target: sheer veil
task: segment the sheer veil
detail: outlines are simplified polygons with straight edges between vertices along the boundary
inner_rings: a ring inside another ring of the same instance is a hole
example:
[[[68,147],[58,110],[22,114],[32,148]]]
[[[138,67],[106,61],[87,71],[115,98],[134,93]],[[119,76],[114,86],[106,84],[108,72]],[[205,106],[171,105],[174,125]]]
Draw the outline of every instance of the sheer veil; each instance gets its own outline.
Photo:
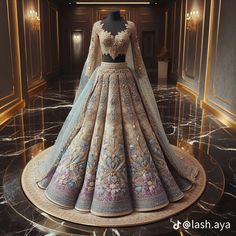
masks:
[[[52,176],[56,168],[59,163],[62,156],[70,142],[80,129],[82,125],[82,121],[84,117],[85,113],[86,105],[92,92],[94,87],[96,84],[96,75],[98,70],[101,63],[101,49],[98,45],[95,64],[96,62],[95,67],[90,76],[86,75],[86,72],[88,67],[88,63],[89,55],[84,64],[81,75],[80,81],[76,87],[75,96],[72,106],[72,108],[63,124],[61,129],[51,150],[51,156],[42,164],[42,168],[40,168],[40,176],[44,176],[43,179],[38,180],[37,182],[40,187],[45,189],[49,182],[50,182],[50,178],[47,176]]]

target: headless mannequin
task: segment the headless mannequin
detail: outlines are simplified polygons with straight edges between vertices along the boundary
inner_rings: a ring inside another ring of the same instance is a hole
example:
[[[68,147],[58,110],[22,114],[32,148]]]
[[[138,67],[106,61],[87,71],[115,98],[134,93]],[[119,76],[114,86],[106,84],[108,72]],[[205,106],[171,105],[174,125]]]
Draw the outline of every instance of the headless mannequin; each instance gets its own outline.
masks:
[[[102,21],[103,25],[103,29],[106,31],[111,32],[112,35],[114,36],[118,34],[120,32],[126,29],[125,23],[126,25],[127,23],[120,15],[120,11],[113,11],[115,12],[110,12],[108,16],[104,19]],[[125,55],[119,55],[114,59],[109,55],[104,55],[103,54],[102,59],[104,62],[110,62],[114,63],[119,62],[125,62]]]

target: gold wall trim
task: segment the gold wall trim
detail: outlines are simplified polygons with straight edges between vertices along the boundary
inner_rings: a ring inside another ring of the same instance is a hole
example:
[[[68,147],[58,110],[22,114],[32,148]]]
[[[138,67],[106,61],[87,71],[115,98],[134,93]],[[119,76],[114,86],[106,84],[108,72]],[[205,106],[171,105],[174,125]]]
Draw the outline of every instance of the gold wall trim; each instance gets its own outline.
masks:
[[[201,105],[202,109],[204,109],[212,114],[221,122],[228,127],[233,127],[231,128],[236,129],[236,121],[232,119],[228,116],[222,112],[216,109],[216,108],[204,101],[202,101]]]
[[[180,72],[180,66],[181,50],[182,34],[182,26],[183,10],[183,0],[181,0],[181,6],[180,21],[180,27],[179,31],[180,29],[179,41],[179,45],[178,60],[178,75],[182,74]]]
[[[187,5],[187,0],[185,0],[185,4],[184,17],[184,28],[183,43],[182,61],[181,76],[182,79],[188,83],[192,85],[193,85],[193,81],[186,80],[184,74],[184,70],[185,64],[184,66],[185,60],[185,54],[186,48],[185,50],[186,42],[186,19],[187,9],[188,3]]]
[[[181,76],[184,81],[194,86],[194,79],[192,80],[185,79],[185,73],[188,76],[185,72],[185,61],[188,61],[186,60],[185,59],[185,52],[188,51],[189,44],[189,40],[188,40],[187,51],[185,47],[186,45],[186,17],[188,5],[188,0],[185,0],[185,4],[184,19],[184,35],[183,40],[184,40],[183,44],[183,48],[182,63]],[[195,50],[195,54],[196,56],[197,40],[197,33],[195,39],[196,37]],[[196,62],[194,60],[194,66]],[[189,38],[189,32],[188,34],[188,38]],[[196,58],[195,56],[194,58]],[[188,54],[187,55],[188,57]]]
[[[186,57],[186,61],[185,58],[185,48],[184,48],[183,65],[182,67],[186,69],[182,70],[182,71],[186,73],[184,74],[191,78],[193,78],[193,80],[195,80],[196,72],[196,63],[197,57],[198,41],[198,28],[197,28],[195,36],[195,42],[194,59],[194,63],[193,74],[192,76],[189,72],[188,74],[188,63],[184,64],[185,62],[189,61],[188,58],[189,47],[190,37],[190,32],[188,32],[187,40],[188,44],[187,43]],[[183,78],[185,78],[184,76],[183,74]],[[189,83],[189,80],[188,81]]]
[[[58,9],[55,9],[56,13],[56,21],[57,35],[57,55],[58,69],[60,66],[60,48],[59,33],[59,22]]]
[[[37,93],[41,90],[46,87],[47,84],[45,80],[41,80],[38,84],[37,82],[37,85],[33,86],[32,88],[28,89],[28,94],[29,96],[33,95]]]
[[[172,45],[172,59],[171,72],[174,73],[174,69],[175,53],[175,46],[176,30],[176,4],[177,6],[176,1],[174,1],[173,20],[174,20],[173,27],[173,32],[172,36],[173,34]]]
[[[16,0],[13,0],[11,6],[12,4],[12,9],[10,10],[9,6],[9,0],[6,0],[7,23],[8,27],[8,33],[10,45],[10,53],[11,63],[12,83],[13,81],[12,91],[4,97],[0,97],[0,102],[4,102],[4,100],[11,99],[9,98],[14,99],[19,96],[20,100],[22,96],[21,93],[21,81],[20,76],[21,78],[20,59],[19,45],[18,24],[18,19],[16,5]],[[11,11],[13,15],[13,16],[12,20],[10,17],[10,12]],[[13,52],[13,48],[14,48],[16,52],[14,54]],[[16,66],[16,68],[13,67]],[[16,90],[17,87],[17,92]]]
[[[14,13],[15,20],[14,18],[15,24],[14,24],[16,36],[15,38],[16,48],[17,54],[16,52],[17,58],[16,57],[17,62],[17,69],[18,89],[19,97],[22,101],[22,84],[21,69],[21,65],[20,48],[19,39],[18,18],[17,4],[17,0],[15,0],[14,6],[14,10],[15,14]]]
[[[39,80],[42,79],[42,45],[41,28],[41,24],[40,26],[38,34],[39,58],[40,65],[39,66],[39,74],[35,75],[33,75],[32,56],[31,36],[32,32],[30,32],[29,23],[28,25],[27,18],[27,14],[26,10],[28,10],[30,9],[26,9],[26,6],[28,7],[29,5],[25,5],[26,4],[24,0],[22,0],[23,21],[24,41],[25,61],[26,65],[27,77],[27,86],[31,86],[30,83],[30,81],[35,79]],[[41,19],[40,4],[39,0],[36,0],[36,4],[33,6],[37,8],[38,15]],[[29,68],[30,70],[30,75],[29,72]],[[27,41],[28,38],[28,43]]]
[[[13,80],[12,79],[13,85],[13,91],[9,94],[1,98],[0,97],[0,101],[2,104],[0,107],[0,115],[1,117],[5,117],[5,112],[7,112],[10,108],[15,106],[15,104],[22,100],[22,91],[21,72],[20,51],[19,41],[18,22],[17,1],[18,0],[12,0],[10,6],[9,4],[9,0],[6,0],[7,8],[8,25],[8,29],[10,44],[10,53],[11,61],[12,65],[11,65]],[[10,11],[12,16],[10,19]],[[1,118],[1,120],[3,119],[4,120],[6,118]]]
[[[99,20],[103,19],[104,16],[108,16],[107,15],[110,11],[110,9],[99,9],[97,13],[97,17],[99,17],[95,20]],[[121,15],[124,19],[129,20],[131,19],[131,14],[129,9],[124,9],[121,11]]]
[[[25,106],[25,102],[22,100],[15,103],[15,104],[8,109],[1,113],[0,116],[0,125],[4,124],[7,121],[20,109],[24,108]]]
[[[201,30],[202,30],[201,34],[201,38],[199,41],[199,27],[197,28],[195,40],[194,67],[194,72],[193,76],[187,73],[187,65],[185,65],[185,61],[187,61],[185,57],[186,48],[185,50],[186,42],[186,21],[185,17],[187,13],[188,0],[184,0],[186,1],[185,9],[184,22],[183,41],[182,67],[180,73],[180,65],[178,65],[179,70],[179,75],[181,75],[181,79],[185,81],[186,83],[195,87],[195,85],[197,86],[195,91],[198,95],[199,94],[200,80],[202,64],[203,45],[204,41],[204,34],[205,18],[206,0],[203,1],[203,5],[201,2],[202,17],[201,24]],[[196,63],[197,61],[198,47],[200,51],[199,55],[199,66],[198,77],[196,77]],[[183,4],[181,4],[181,15],[182,13],[183,9]],[[187,79],[185,78],[186,76],[193,79]],[[179,53],[179,64],[180,62],[180,52]],[[201,40],[201,43],[198,42]],[[189,48],[189,43],[188,46]],[[180,50],[180,46],[179,49]]]
[[[199,69],[199,73],[198,82],[200,86],[200,82],[202,67],[202,63],[203,51],[204,39],[205,23],[206,6],[206,0],[204,0],[203,16],[202,31],[201,47],[200,54],[200,60]]]
[[[79,1],[75,3],[78,5],[150,5],[150,2],[149,1],[145,2],[140,2],[136,1],[138,2],[133,1],[127,2],[121,2],[123,1],[119,2],[118,1],[110,2],[101,2],[103,1],[98,2],[92,1],[94,2],[89,1],[91,2],[79,2]]]
[[[13,84],[12,91],[10,95],[14,96],[16,95],[15,86],[13,85],[17,85],[17,83],[15,79],[14,66],[13,54],[12,45],[12,34],[11,25],[10,21],[11,23],[9,8],[9,2],[10,1],[6,0],[7,14],[8,31],[9,42],[10,48],[10,57],[11,62],[12,66],[11,64],[12,80]],[[15,10],[14,15],[17,13]],[[15,23],[14,21],[13,25],[13,27]],[[12,3],[16,4],[15,2]]]
[[[189,95],[191,98],[192,99],[193,99],[196,104],[198,100],[198,94],[194,91],[185,85],[179,82],[178,81],[176,86],[178,90]]]
[[[236,118],[236,114],[231,112],[232,111],[227,110],[225,107],[220,104],[216,103],[215,101],[211,100],[208,98],[209,99],[205,100],[206,103],[214,105],[216,107],[218,107],[225,112],[232,116]]]
[[[213,27],[214,9],[214,0],[211,0],[210,11],[209,27],[208,38],[207,54],[206,69],[205,81],[204,92],[203,101],[206,102],[208,96],[209,86],[210,68],[211,57],[212,45],[212,41]]]
[[[5,110],[3,109],[7,109],[7,107],[9,107],[13,105],[14,104],[16,103],[14,102],[21,100],[20,98],[13,98],[15,99],[11,100],[0,107],[0,113],[1,113]]]
[[[7,94],[7,95],[0,98],[0,102],[1,102],[9,98],[10,97],[14,97],[15,96],[15,92],[14,89],[13,89],[10,94]],[[12,87],[14,88],[14,86]]]

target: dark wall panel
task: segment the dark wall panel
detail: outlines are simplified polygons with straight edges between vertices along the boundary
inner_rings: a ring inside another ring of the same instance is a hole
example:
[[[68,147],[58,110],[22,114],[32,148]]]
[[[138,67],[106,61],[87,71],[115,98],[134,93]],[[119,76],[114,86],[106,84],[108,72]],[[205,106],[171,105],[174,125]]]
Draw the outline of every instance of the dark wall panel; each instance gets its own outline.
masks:
[[[157,75],[158,64],[157,60],[157,56],[159,52],[161,45],[159,36],[160,34],[160,28],[163,23],[160,19],[160,8],[153,6],[146,7],[142,6],[144,7],[139,7],[132,9],[133,13],[132,21],[134,21],[136,25],[143,58],[150,80],[154,83],[157,83],[158,80]]]
[[[179,74],[178,79],[181,83],[185,85],[190,89],[196,94],[199,94],[200,81],[201,71],[201,65],[203,52],[204,36],[205,16],[206,12],[205,12],[207,0],[201,0],[197,1],[193,0],[182,0],[180,4],[181,4],[181,14],[182,18],[180,19],[181,29],[181,33],[180,38],[181,42],[180,46],[179,63]],[[186,17],[187,13],[195,10],[199,10],[199,19],[195,30],[189,30],[187,27]]]
[[[6,117],[5,112],[10,108],[22,102],[21,84],[20,65],[20,60],[18,39],[17,16],[16,4],[16,0],[2,0],[0,3],[0,30],[1,34],[0,41],[0,99],[0,124],[4,121]]]
[[[51,30],[50,23],[50,5],[49,1],[43,1],[42,4],[43,23],[42,25],[43,29],[43,33],[42,36],[43,40],[42,40],[43,56],[43,67],[44,75],[46,76],[51,73],[52,68],[51,57],[51,53],[49,53],[51,50],[50,37],[50,28]]]
[[[45,85],[45,77],[48,75],[59,71],[59,48],[58,25],[58,12],[57,7],[48,0],[43,1],[35,0],[2,0],[0,3],[0,33],[1,31],[0,43],[0,124],[6,121],[16,108],[22,107],[24,104],[23,98],[27,100],[27,96],[37,91],[43,86]],[[32,10],[36,11],[40,19],[36,21],[29,17],[29,14]]]
[[[159,48],[159,27],[161,24],[159,20],[159,8],[154,6],[134,6],[122,5],[116,6],[108,5],[96,6],[62,6],[59,10],[60,42],[60,57],[62,73],[68,75],[79,75],[83,66],[88,53],[89,44],[91,35],[92,26],[94,22],[101,19],[107,15],[110,11],[114,10],[121,9],[121,14],[128,20],[134,21],[136,25],[141,46],[141,49],[144,54],[144,59],[150,78],[156,82],[157,82],[157,56]],[[78,49],[79,45],[78,41],[74,40],[75,34],[81,34],[80,49]],[[149,49],[146,45],[149,44]]]
[[[47,78],[52,77],[58,74],[60,70],[59,63],[59,38],[58,33],[59,35],[58,28],[58,10],[56,6],[48,0],[44,0],[46,1],[41,1],[42,17],[41,29],[42,39],[42,44],[43,72],[43,77]]]
[[[2,98],[14,93],[14,73],[13,69],[12,52],[11,37],[10,39],[11,34],[11,30],[9,26],[9,16],[8,5],[7,1],[1,1],[0,4],[0,27],[1,31],[0,44],[0,73],[1,71],[0,82],[1,86],[0,87],[0,92],[1,98]]]
[[[23,0],[24,31],[24,46],[26,58],[26,67],[27,81],[27,85],[28,89],[32,88],[39,83],[40,83],[43,78],[42,75],[42,57],[41,52],[42,54],[41,47],[41,30],[40,26],[38,29],[33,28],[29,19],[28,16],[30,10],[33,9],[38,13],[39,17],[41,17],[40,12],[40,4],[39,0],[25,0],[24,2]]]
[[[168,68],[169,74],[169,83],[176,84],[176,82],[178,74],[178,63],[179,43],[179,38],[180,28],[179,21],[180,23],[181,4],[176,3],[179,0],[173,0],[171,4],[168,12],[169,14],[168,28],[169,28],[168,34],[169,38],[169,43],[170,57],[169,70]]]
[[[57,8],[56,8],[51,5],[50,10],[50,21],[51,33],[50,31],[51,38],[50,43],[51,41],[51,50],[52,60],[51,58],[52,64],[52,72],[59,70],[59,38],[58,31],[58,12]]]

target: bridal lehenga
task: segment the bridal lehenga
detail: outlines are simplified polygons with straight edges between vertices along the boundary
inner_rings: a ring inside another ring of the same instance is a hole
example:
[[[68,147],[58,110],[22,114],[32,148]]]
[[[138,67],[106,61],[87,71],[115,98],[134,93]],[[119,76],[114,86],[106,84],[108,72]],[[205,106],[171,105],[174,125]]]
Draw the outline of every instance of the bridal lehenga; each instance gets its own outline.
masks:
[[[103,29],[101,20],[94,23],[88,57],[85,63],[80,82],[72,108],[54,144],[52,154],[45,160],[40,168],[43,177],[38,183],[39,187],[45,189],[45,194],[47,198],[61,207],[74,208],[81,212],[88,212],[100,216],[117,216],[126,215],[134,211],[152,211],[165,207],[171,202],[178,201],[184,196],[183,192],[191,188],[198,173],[198,169],[190,164],[185,158],[178,158],[169,143],[163,128],[154,96],[149,81],[140,51],[135,24],[127,20],[126,29],[114,36]],[[110,63],[101,61],[101,54],[108,54],[113,58],[120,54],[126,54],[126,62]]]

